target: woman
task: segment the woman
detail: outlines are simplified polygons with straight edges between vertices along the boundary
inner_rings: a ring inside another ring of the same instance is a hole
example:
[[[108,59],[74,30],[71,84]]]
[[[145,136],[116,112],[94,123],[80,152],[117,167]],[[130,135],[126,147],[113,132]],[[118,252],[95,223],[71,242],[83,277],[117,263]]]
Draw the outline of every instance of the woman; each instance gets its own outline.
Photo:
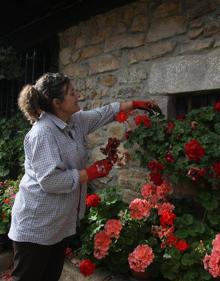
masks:
[[[25,173],[21,181],[19,191],[16,197],[12,212],[12,219],[9,237],[13,240],[14,252],[14,258],[13,281],[58,281],[62,271],[67,237],[75,234],[76,226],[85,213],[86,183],[97,178],[107,176],[113,165],[107,160],[96,161],[93,165],[86,167],[87,161],[87,151],[85,145],[86,136],[90,133],[114,120],[115,114],[121,110],[126,111],[136,108],[147,109],[154,106],[152,102],[139,101],[118,103],[118,102],[89,111],[81,111],[78,102],[78,95],[67,76],[57,73],[47,73],[38,80],[35,85],[27,85],[22,89],[18,101],[19,107],[26,117],[33,125],[31,129],[27,134],[24,141],[25,159]]]

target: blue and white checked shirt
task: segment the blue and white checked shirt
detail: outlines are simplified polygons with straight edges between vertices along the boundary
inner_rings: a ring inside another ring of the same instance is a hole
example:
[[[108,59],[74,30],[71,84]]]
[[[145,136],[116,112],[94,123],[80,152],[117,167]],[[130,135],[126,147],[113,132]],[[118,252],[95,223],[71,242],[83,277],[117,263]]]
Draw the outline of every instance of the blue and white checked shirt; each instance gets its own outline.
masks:
[[[44,113],[38,122],[36,122],[26,136],[24,141],[25,157],[25,173],[21,181],[19,191],[16,196],[15,202],[12,211],[12,218],[11,227],[8,236],[14,241],[38,243],[44,245],[52,245],[71,235],[75,234],[77,221],[84,217],[85,209],[85,205],[87,189],[85,184],[79,184],[79,170],[84,169],[87,164],[86,136],[90,133],[114,120],[114,116],[119,110],[120,104],[116,102],[109,105],[89,111],[80,111],[74,114],[68,124],[50,113]]]

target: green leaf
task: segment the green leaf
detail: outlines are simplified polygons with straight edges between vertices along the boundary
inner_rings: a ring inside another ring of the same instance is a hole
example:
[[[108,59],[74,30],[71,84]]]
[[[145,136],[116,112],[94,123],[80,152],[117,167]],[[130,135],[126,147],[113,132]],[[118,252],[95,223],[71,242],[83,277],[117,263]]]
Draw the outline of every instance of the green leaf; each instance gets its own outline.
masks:
[[[219,225],[220,219],[220,214],[215,212],[209,212],[207,215],[207,217],[209,221],[212,225]]]
[[[194,256],[190,255],[192,254],[185,253],[185,255],[184,253],[181,260],[181,264],[185,266],[189,266],[193,265],[195,261],[194,260]]]
[[[214,126],[215,131],[219,134],[220,134],[220,123],[216,123]]]

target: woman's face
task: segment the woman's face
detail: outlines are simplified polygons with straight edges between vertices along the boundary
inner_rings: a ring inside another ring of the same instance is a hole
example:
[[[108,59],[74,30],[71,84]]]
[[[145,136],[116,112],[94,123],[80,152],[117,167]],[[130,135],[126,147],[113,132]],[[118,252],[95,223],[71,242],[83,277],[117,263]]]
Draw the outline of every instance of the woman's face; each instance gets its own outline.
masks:
[[[59,113],[68,117],[69,117],[74,113],[80,110],[80,105],[79,107],[78,100],[79,96],[77,92],[76,92],[70,82],[66,87],[65,85],[64,92],[65,92],[63,101],[60,102],[60,105],[58,109]]]

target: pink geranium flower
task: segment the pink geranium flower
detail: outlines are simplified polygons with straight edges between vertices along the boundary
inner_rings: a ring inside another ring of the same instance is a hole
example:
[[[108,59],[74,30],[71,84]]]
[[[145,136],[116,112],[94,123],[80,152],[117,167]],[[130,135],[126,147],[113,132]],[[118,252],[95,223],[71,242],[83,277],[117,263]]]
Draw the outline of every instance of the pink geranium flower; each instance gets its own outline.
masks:
[[[129,206],[130,214],[131,218],[135,219],[140,220],[144,218],[149,217],[151,208],[151,205],[147,200],[143,199],[136,198],[131,202]]]
[[[135,271],[138,272],[144,272],[149,265],[151,264],[154,259],[154,255],[153,251],[151,247],[145,244],[144,244],[136,247],[133,252],[129,254],[128,260],[130,268]]]
[[[112,241],[111,240],[109,236],[107,235],[105,231],[101,231],[97,233],[96,234],[94,238],[94,255],[97,259],[101,259],[105,257],[108,253],[108,251]]]
[[[105,231],[105,232],[110,238],[114,238],[118,239],[122,228],[122,224],[121,224],[120,220],[115,219],[111,219],[107,221],[104,227]]]
[[[220,277],[220,234],[217,234],[215,238],[212,243],[213,246],[212,251],[210,255],[206,254],[203,260],[203,262],[205,270],[209,271],[209,272],[214,278],[219,277]]]

